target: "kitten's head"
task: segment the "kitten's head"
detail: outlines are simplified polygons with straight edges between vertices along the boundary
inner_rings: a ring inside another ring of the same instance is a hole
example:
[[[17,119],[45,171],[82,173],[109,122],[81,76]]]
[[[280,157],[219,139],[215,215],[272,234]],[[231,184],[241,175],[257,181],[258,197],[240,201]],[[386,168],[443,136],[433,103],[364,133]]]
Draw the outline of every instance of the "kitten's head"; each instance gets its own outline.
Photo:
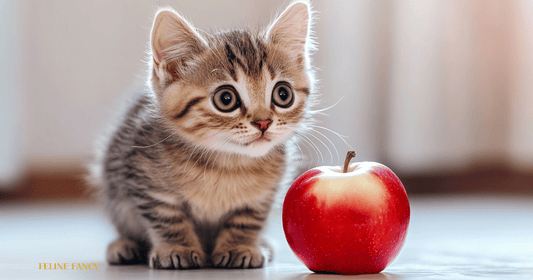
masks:
[[[149,83],[154,92],[163,117],[169,127],[196,145],[208,149],[256,157],[265,155],[275,147],[284,143],[298,132],[309,117],[308,110],[313,91],[312,76],[309,56],[311,11],[307,2],[294,2],[264,31],[234,30],[212,34],[201,33],[174,11],[166,9],[158,12],[154,21],[151,36],[151,73]]]

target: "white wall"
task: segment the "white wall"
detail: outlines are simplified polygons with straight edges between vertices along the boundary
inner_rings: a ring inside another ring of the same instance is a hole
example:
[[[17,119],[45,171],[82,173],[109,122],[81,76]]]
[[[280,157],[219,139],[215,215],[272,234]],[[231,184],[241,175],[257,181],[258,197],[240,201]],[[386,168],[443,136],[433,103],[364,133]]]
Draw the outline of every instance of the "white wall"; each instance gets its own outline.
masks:
[[[378,161],[384,159],[383,140],[383,129],[387,114],[381,110],[389,89],[389,79],[391,63],[391,25],[392,7],[389,1],[377,0],[373,1],[315,1],[318,19],[315,26],[316,34],[319,44],[319,50],[315,58],[315,65],[319,68],[318,75],[323,108],[339,103],[335,107],[325,112],[330,116],[323,116],[319,118],[321,126],[331,129],[346,137],[349,146],[339,137],[320,128],[316,129],[326,135],[335,145],[340,155],[340,160],[335,153],[333,164],[338,164],[343,161],[348,149],[353,146],[357,153],[357,160],[371,160]],[[329,153],[325,147],[320,142],[314,141],[321,149],[327,164],[331,164]]]
[[[374,160],[393,165],[395,170],[412,173],[461,170],[480,160],[508,161],[525,169],[533,169],[533,79],[532,3],[527,1],[466,1],[314,0],[314,6],[318,12],[315,28],[319,49],[314,58],[323,98],[322,109],[344,99],[327,112],[330,117],[320,117],[320,125],[347,136],[346,141],[358,152],[358,160]],[[15,38],[11,40],[0,40],[0,78],[1,106],[2,146],[0,164],[1,172],[14,175],[25,162],[39,168],[77,164],[91,156],[94,140],[105,128],[123,96],[133,87],[144,82],[145,52],[152,18],[158,6],[170,4],[200,28],[266,25],[287,1],[239,0],[222,1],[218,0],[189,1],[73,0],[22,1],[0,0],[2,7],[0,11],[0,38]],[[313,133],[330,147],[335,164],[341,161],[348,147],[333,133],[316,128],[334,142],[341,156],[339,160],[333,148],[319,133]],[[329,151],[316,139],[327,165],[331,163]],[[313,158],[311,165],[321,164],[314,152],[309,152]],[[10,12],[15,6],[18,11],[16,17]]]
[[[386,149],[391,163],[400,171],[413,172],[457,171],[476,165],[488,165],[503,164],[528,170],[533,170],[533,120],[532,37],[533,11],[531,1],[473,1],[452,0],[448,1],[395,1],[393,63],[389,106],[390,112]]]
[[[511,60],[514,66],[512,79],[513,85],[510,106],[510,119],[516,120],[510,124],[509,152],[516,166],[524,170],[531,170],[533,167],[533,2],[529,1],[521,1],[515,4],[513,8],[515,15],[513,18],[513,24],[518,27],[512,32],[516,42],[511,49]]]
[[[24,168],[24,162],[22,157],[21,128],[23,122],[22,117],[21,110],[22,97],[20,88],[20,60],[22,56],[20,49],[20,26],[17,21],[17,17],[19,14],[18,7],[15,0],[0,0],[0,187],[9,187],[14,186],[22,173]]]

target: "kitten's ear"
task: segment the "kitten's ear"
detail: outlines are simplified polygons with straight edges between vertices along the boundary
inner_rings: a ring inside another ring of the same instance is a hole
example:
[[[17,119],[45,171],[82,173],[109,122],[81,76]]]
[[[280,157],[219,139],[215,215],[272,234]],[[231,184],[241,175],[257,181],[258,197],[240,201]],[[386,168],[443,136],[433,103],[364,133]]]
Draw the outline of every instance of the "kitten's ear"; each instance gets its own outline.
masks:
[[[309,37],[311,21],[310,22],[311,12],[309,4],[305,1],[298,1],[289,5],[268,28],[266,33],[267,39],[276,44],[280,43],[293,52],[296,54],[303,54],[308,46],[310,47]]]
[[[203,38],[197,33],[195,28],[188,22],[174,11],[169,9],[160,10],[156,15],[151,32],[151,45],[154,67],[159,78],[164,79],[168,75],[174,76],[179,74],[182,67],[186,66],[187,60],[191,59],[202,51],[207,44]]]

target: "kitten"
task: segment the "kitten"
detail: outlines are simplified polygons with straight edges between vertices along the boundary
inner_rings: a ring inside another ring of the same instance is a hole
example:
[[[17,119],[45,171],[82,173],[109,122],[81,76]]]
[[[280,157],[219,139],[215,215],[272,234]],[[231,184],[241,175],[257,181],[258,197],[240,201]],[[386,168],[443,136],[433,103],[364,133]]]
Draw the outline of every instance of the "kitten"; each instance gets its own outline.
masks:
[[[108,246],[107,261],[111,264],[148,263],[151,268],[170,268],[179,269],[208,267],[251,268],[261,267],[272,258],[272,252],[260,234],[278,189],[292,179],[293,145],[296,136],[304,131],[311,117],[310,108],[314,94],[313,77],[309,58],[311,9],[306,1],[293,2],[265,31],[234,30],[209,34],[201,32],[172,10],[165,9],[158,12],[154,21],[151,36],[150,71],[148,81],[150,91],[140,96],[127,112],[121,124],[116,127],[92,173],[93,181],[98,183],[108,211],[119,234],[118,238]]]

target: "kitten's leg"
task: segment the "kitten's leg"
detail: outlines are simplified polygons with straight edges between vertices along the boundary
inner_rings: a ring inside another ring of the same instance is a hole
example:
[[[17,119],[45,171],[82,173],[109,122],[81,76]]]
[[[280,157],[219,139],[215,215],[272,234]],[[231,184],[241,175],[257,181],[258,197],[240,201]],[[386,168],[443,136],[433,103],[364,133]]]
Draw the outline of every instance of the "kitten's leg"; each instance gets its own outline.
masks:
[[[206,257],[199,239],[194,230],[193,224],[182,212],[171,206],[159,206],[143,212],[142,216],[151,224],[148,233],[152,246],[148,259],[150,268],[165,269],[178,269],[199,268],[204,267],[206,261]]]
[[[118,200],[107,200],[107,208],[110,212],[113,222],[116,227],[120,237],[108,245],[106,256],[108,263],[113,264],[133,264],[146,263],[149,244],[147,243],[146,236],[146,230],[144,225],[136,212],[133,204]]]
[[[119,238],[114,241],[108,245],[106,257],[108,264],[135,264],[144,263],[146,260],[146,247],[140,243],[124,238]]]
[[[266,215],[260,215],[258,212],[248,209],[240,211],[237,211],[224,223],[216,242],[212,257],[214,267],[229,268],[256,268],[263,267],[266,261],[271,261],[272,251],[265,241],[260,238],[259,235],[265,221]]]

